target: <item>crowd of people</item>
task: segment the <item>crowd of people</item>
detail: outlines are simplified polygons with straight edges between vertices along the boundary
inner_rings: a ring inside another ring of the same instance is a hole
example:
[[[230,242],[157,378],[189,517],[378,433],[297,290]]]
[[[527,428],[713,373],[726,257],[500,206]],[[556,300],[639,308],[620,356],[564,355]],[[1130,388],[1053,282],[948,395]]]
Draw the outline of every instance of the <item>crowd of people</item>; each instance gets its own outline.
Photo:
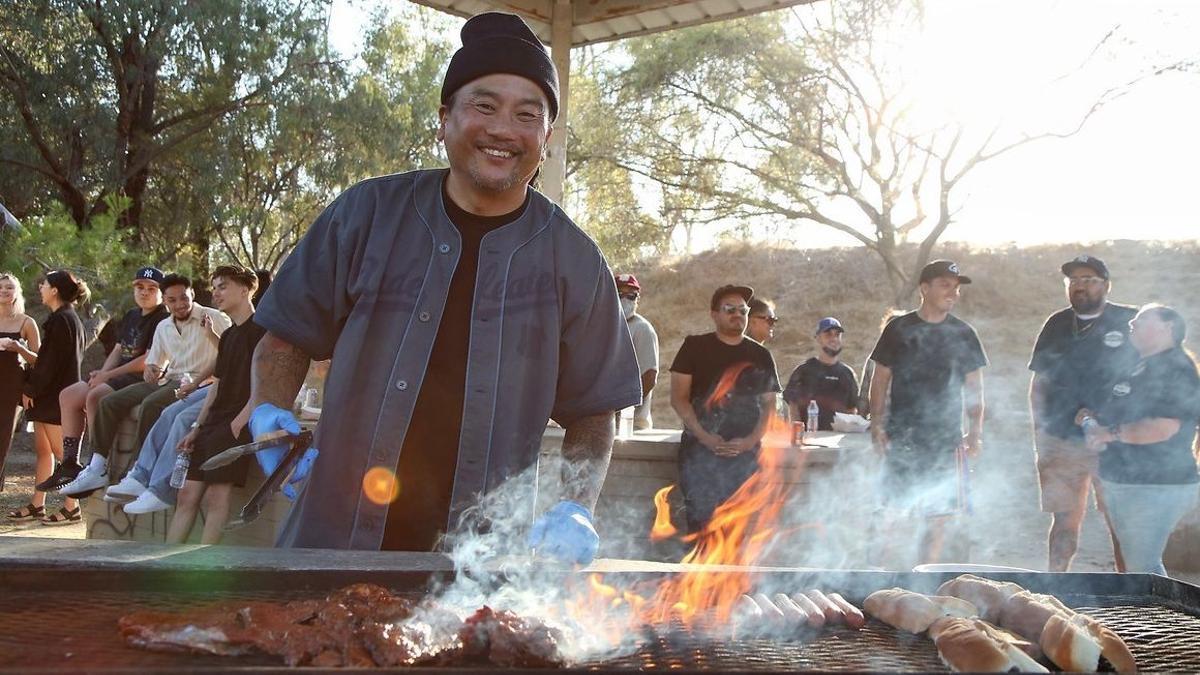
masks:
[[[975,329],[952,313],[963,286],[972,282],[953,261],[935,260],[924,267],[919,279],[920,303],[915,311],[886,313],[876,343],[864,367],[861,388],[853,370],[840,361],[844,328],[836,317],[821,318],[814,331],[816,355],[795,367],[783,389],[767,344],[777,319],[773,302],[757,298],[748,286],[725,285],[713,292],[709,308],[715,331],[685,338],[671,366],[671,403],[683,426],[678,466],[689,532],[697,532],[757,468],[757,453],[780,392],[792,421],[806,423],[810,403],[816,402],[819,430],[832,429],[839,414],[859,414],[868,419],[873,447],[881,461],[877,495],[884,512],[916,520],[921,532],[915,560],[938,562],[948,521],[970,509],[969,466],[981,454],[984,416],[983,368],[989,363]],[[1069,306],[1049,317],[1034,342],[1030,394],[1042,510],[1052,515],[1047,544],[1047,569],[1066,572],[1074,557],[1090,491],[1110,530],[1116,570],[1165,573],[1162,558],[1170,533],[1197,501],[1197,423],[1200,419],[1200,381],[1194,361],[1185,349],[1186,325],[1178,311],[1155,303],[1136,308],[1108,301],[1111,282],[1107,265],[1095,256],[1081,255],[1061,265]],[[635,313],[640,287],[633,275],[616,275],[623,296],[636,303],[625,313],[631,325],[647,321]],[[654,353],[654,361],[642,364],[644,376],[657,373],[657,347],[638,346],[637,354]],[[631,329],[635,346],[655,333]]]
[[[86,283],[67,270],[50,271],[38,283],[42,302],[51,312],[40,329],[26,313],[18,277],[0,273],[0,398],[3,433],[0,437],[0,464],[9,449],[19,408],[34,426],[37,483],[29,503],[6,514],[10,521],[39,521],[50,526],[80,521],[79,500],[101,491],[104,500],[118,504],[129,514],[144,514],[176,507],[168,532],[168,541],[183,542],[188,537],[201,501],[208,515],[201,541],[216,543],[228,513],[230,486],[243,484],[248,466],[244,460],[216,471],[200,471],[200,463],[223,450],[248,441],[246,402],[249,397],[250,357],[264,331],[250,320],[261,279],[269,284],[269,273],[232,265],[218,266],[211,276],[211,308],[197,303],[191,279],[147,266],[138,270],[131,281],[133,306],[120,320],[117,341],[100,367],[83,377],[84,330],[74,308],[90,296]],[[120,480],[111,482],[108,458],[115,449],[119,424],[136,409],[138,460]],[[171,485],[170,477],[180,453],[191,456],[187,479],[180,490]],[[65,497],[64,506],[53,514],[45,514],[46,494],[57,491]],[[86,444],[91,448],[87,464],[80,462]]]
[[[559,82],[554,63],[533,31],[517,15],[489,12],[468,19],[442,84],[436,131],[449,167],[369,178],[345,190],[313,222],[264,296],[253,271],[231,265],[213,271],[211,308],[197,304],[190,279],[145,266],[132,279],[135,306],[120,321],[120,338],[101,368],[82,378],[83,329],[74,307],[88,298],[87,285],[66,270],[47,273],[37,287],[50,314],[40,329],[25,315],[19,279],[0,274],[0,457],[7,451],[18,406],[35,425],[38,491],[8,518],[58,524],[79,521],[78,500],[98,492],[133,515],[176,507],[167,539],[184,541],[200,508],[207,512],[202,541],[215,543],[228,512],[230,487],[246,479],[246,462],[205,473],[199,465],[221,449],[279,432],[300,432],[292,405],[313,361],[334,360],[324,391],[325,416],[287,482],[294,499],[276,543],[285,547],[427,551],[486,504],[477,499],[536,465],[548,419],[564,427],[560,483],[546,488],[554,506],[535,514],[536,489],[520,505],[531,510],[526,546],[569,563],[590,563],[600,546],[592,515],[611,460],[615,414],[634,406],[635,428],[651,426],[650,402],[659,367],[656,331],[637,311],[642,288],[633,274],[613,275],[601,249],[557,205],[529,186],[542,166],[559,109]],[[767,344],[780,317],[747,286],[723,285],[709,298],[713,332],[686,337],[670,367],[671,406],[681,421],[680,480],[692,532],[754,471],[767,421],[781,393],[791,418],[805,422],[815,400],[818,428],[830,428],[843,414],[869,416],[872,444],[882,460],[881,494],[888,504],[924,522],[920,558],[936,559],[946,521],[964,507],[963,465],[982,450],[985,352],[974,328],[952,314],[962,286],[971,282],[952,261],[937,260],[921,272],[919,308],[886,317],[859,386],[851,369],[840,361],[844,325],[832,316],[814,326],[815,357],[798,366],[783,387]],[[1089,488],[1095,487],[1115,541],[1117,565],[1128,571],[1161,571],[1166,536],[1195,501],[1199,476],[1191,449],[1200,412],[1200,377],[1183,344],[1187,328],[1177,311],[1155,304],[1136,309],[1108,303],[1109,272],[1102,260],[1082,255],[1062,265],[1069,306],[1046,321],[1029,366],[1043,509],[1054,515],[1049,541],[1051,569],[1070,565]],[[117,425],[136,405],[139,454],[134,466],[118,480],[109,467]],[[364,498],[359,487],[380,468],[402,487],[391,501]],[[176,491],[169,477],[179,454],[191,457],[185,483]],[[283,447],[254,455],[268,474],[283,465]],[[68,498],[58,513],[45,514],[45,493],[55,489]]]

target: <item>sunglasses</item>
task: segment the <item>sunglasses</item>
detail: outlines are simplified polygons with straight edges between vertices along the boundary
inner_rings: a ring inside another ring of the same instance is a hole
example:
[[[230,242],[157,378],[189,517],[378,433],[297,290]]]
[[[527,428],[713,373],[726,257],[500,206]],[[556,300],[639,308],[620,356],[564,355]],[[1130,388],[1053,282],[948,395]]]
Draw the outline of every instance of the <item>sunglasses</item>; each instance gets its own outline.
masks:
[[[744,316],[748,315],[750,310],[748,305],[743,305],[723,304],[719,309],[726,314],[738,314]]]
[[[773,326],[777,324],[780,319],[776,316],[767,316],[757,315],[750,318],[758,319],[766,321],[769,325]]]
[[[638,300],[641,296],[637,293],[620,293],[618,298],[634,301]]]

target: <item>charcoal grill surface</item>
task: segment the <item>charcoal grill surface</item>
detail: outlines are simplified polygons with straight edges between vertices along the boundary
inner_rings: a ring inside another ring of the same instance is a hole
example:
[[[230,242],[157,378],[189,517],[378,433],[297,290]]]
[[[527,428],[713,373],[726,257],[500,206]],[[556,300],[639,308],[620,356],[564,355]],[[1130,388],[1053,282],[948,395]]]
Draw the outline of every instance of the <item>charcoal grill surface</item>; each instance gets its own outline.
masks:
[[[257,600],[282,601],[323,596],[326,591],[355,581],[371,581],[399,591],[415,592],[412,577],[380,574],[350,579],[342,575],[278,572],[270,575],[217,571],[190,574],[126,573],[111,571],[48,574],[36,571],[0,573],[0,669],[9,672],[167,672],[171,673],[226,672],[262,673],[280,669],[280,661],[270,656],[227,657],[150,652],[126,646],[117,633],[117,618],[135,611],[182,611],[228,601]],[[758,672],[809,670],[945,671],[930,640],[923,636],[913,636],[872,620],[861,632],[844,629],[798,634],[794,639],[708,640],[678,630],[662,632],[644,629],[636,651],[602,661],[574,665],[574,672],[644,670]],[[1062,601],[1105,622],[1127,641],[1142,670],[1200,671],[1200,589],[1162,578],[1107,575],[1055,575],[1059,584],[1079,588],[1109,585],[1118,591],[1145,591],[1107,594],[1059,593]],[[844,585],[826,588],[859,589],[849,595],[858,602],[865,590],[896,585],[927,591],[951,575],[881,575],[877,573],[832,572],[825,576],[841,579]],[[794,575],[763,574],[764,581],[790,583]],[[795,588],[811,587],[808,575],[794,577]],[[1053,575],[1012,579],[1043,592],[1030,580]],[[479,670],[468,668],[445,668],[441,672]],[[286,669],[293,672],[317,672],[312,669]]]

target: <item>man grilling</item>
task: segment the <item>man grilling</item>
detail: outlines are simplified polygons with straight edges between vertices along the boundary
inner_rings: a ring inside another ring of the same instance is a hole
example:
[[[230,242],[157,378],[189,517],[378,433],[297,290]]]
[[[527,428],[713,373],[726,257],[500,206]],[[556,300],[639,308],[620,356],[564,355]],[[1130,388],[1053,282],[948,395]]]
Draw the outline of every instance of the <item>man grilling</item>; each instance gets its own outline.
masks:
[[[898,316],[886,325],[870,357],[876,364],[870,388],[871,430],[874,448],[884,458],[883,485],[884,497],[892,506],[924,519],[918,551],[919,562],[936,562],[940,557],[947,520],[964,508],[959,461],[964,454],[972,459],[980,453],[983,419],[983,392],[982,369],[988,362],[973,327],[951,314],[960,294],[960,285],[972,283],[970,278],[961,274],[957,263],[935,259],[923,268],[918,281],[922,301],[918,309]],[[968,431],[963,432],[964,415]]]
[[[1097,506],[1109,522],[1098,477],[1100,451],[1086,447],[1083,431],[1074,423],[1080,409],[1097,410],[1107,399],[1115,383],[1135,366],[1139,356],[1129,340],[1130,322],[1137,312],[1135,307],[1107,302],[1111,286],[1109,269],[1103,261],[1085,253],[1061,265],[1069,306],[1048,317],[1037,339],[1029,366],[1033,373],[1030,392],[1042,511],[1053,514],[1048,539],[1048,571],[1066,572],[1076,552],[1090,486],[1095,489]],[[1124,571],[1124,563],[1116,537],[1112,538],[1117,571]]]
[[[641,388],[637,363],[608,265],[596,244],[547,199],[527,185],[539,169],[558,109],[558,76],[547,53],[529,27],[515,14],[487,13],[471,18],[461,30],[463,45],[451,59],[441,91],[437,138],[444,143],[450,169],[409,172],[367,180],[345,191],[324,211],[280,270],[254,320],[268,330],[254,357],[251,428],[256,438],[276,430],[299,431],[289,409],[311,360],[333,358],[315,444],[293,473],[290,484],[312,475],[280,534],[282,546],[429,551],[478,496],[535,464],[548,417],[565,426],[563,490],[558,503],[534,523],[529,543],[541,553],[581,563],[591,561],[599,541],[590,519],[611,455],[614,411],[641,402]],[[373,468],[396,472],[400,496],[390,503],[375,503],[362,490],[364,475]],[[267,471],[276,468],[283,450],[258,454]]]
[[[744,335],[754,290],[746,286],[726,285],[715,290],[710,302],[711,317],[715,328],[714,332],[686,337],[671,366],[671,404],[683,424],[679,456],[680,486],[684,499],[688,532],[695,533],[706,525],[719,505],[731,496],[757,470],[759,443],[765,432],[780,389],[774,360],[767,348]]]

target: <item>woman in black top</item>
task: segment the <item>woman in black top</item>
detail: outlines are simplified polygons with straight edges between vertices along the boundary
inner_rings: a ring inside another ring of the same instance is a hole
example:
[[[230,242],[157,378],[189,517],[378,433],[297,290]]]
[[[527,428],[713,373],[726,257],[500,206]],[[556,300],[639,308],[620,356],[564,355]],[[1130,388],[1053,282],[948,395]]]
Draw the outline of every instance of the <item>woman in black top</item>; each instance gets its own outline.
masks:
[[[40,345],[40,335],[35,321],[24,313],[25,307],[19,279],[11,273],[0,273],[0,491],[4,486],[4,467],[7,454],[10,448],[22,396],[25,373],[22,363],[22,354],[27,353],[34,356]]]
[[[63,389],[79,381],[83,349],[83,326],[74,309],[75,302],[86,302],[90,292],[85,283],[77,279],[69,271],[51,271],[38,285],[43,304],[52,310],[42,327],[43,341],[23,389],[23,399],[27,418],[35,423],[36,481],[41,482],[53,472],[53,457],[62,458],[62,440],[59,395]],[[57,513],[44,518],[45,493],[36,490],[29,504],[9,514],[12,520],[30,520],[41,517],[43,523],[53,525],[70,523],[81,519],[77,501],[69,498]]]
[[[1142,359],[1113,386],[1109,399],[1098,411],[1081,410],[1076,420],[1084,429],[1088,446],[1101,450],[1099,472],[1113,530],[1121,548],[1128,572],[1167,574],[1161,558],[1169,536],[1181,518],[1195,506],[1200,475],[1192,449],[1200,416],[1200,377],[1195,363],[1183,347],[1187,327],[1176,310],[1160,305],[1146,305],[1131,322],[1130,340]]]

